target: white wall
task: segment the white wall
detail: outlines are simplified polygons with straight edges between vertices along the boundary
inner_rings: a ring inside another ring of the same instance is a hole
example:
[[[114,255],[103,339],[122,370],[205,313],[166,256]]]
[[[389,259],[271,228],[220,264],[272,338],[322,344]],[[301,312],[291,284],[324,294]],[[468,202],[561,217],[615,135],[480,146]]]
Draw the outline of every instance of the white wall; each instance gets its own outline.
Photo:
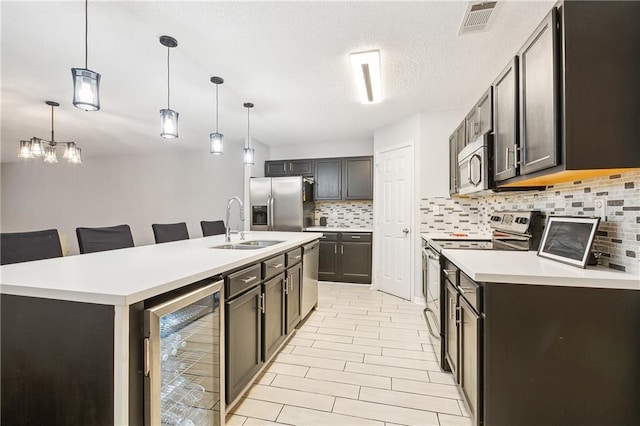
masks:
[[[361,156],[368,156],[373,155],[373,140],[363,141],[331,142],[320,144],[299,144],[270,146],[270,160],[289,159],[323,158],[336,157]]]
[[[419,167],[419,177],[421,184],[421,198],[440,196],[449,197],[449,150],[448,141],[449,137],[464,118],[466,110],[446,110],[448,111],[424,112],[420,114],[420,139],[421,151]]]
[[[80,226],[91,227],[108,226],[126,223],[130,225],[136,245],[154,244],[151,223],[187,222],[191,238],[202,236],[199,221],[224,219],[227,200],[236,194],[242,197],[244,186],[242,156],[242,147],[226,143],[224,156],[212,156],[207,151],[137,156],[86,158],[82,165],[74,167],[62,161],[54,166],[37,161],[2,163],[1,168],[1,232],[15,232],[57,228],[68,245],[70,255],[78,252],[75,228]],[[264,168],[262,161],[269,156],[268,147],[256,142],[256,157],[255,174],[259,176]],[[235,228],[239,221],[235,208],[230,225]]]

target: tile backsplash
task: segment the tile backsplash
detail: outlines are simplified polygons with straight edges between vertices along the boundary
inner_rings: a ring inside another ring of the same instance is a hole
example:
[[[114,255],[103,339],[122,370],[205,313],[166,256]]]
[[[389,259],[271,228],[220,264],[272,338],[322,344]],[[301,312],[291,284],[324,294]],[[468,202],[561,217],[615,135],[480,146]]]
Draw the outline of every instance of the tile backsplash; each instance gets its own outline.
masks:
[[[456,198],[434,197],[421,200],[421,232],[458,232],[463,231],[469,233],[489,232],[488,217],[491,212],[499,210],[541,210],[545,219],[548,215],[571,216],[595,216],[596,198],[602,198],[606,203],[606,220],[600,222],[593,249],[602,253],[601,263],[612,268],[640,274],[640,172],[635,171],[626,173],[549,186],[545,191],[535,191],[511,193],[502,193],[474,198]]]
[[[315,202],[315,225],[319,225],[320,217],[327,216],[327,226],[332,227],[348,227],[373,228],[373,202],[369,200],[367,201],[359,201]]]

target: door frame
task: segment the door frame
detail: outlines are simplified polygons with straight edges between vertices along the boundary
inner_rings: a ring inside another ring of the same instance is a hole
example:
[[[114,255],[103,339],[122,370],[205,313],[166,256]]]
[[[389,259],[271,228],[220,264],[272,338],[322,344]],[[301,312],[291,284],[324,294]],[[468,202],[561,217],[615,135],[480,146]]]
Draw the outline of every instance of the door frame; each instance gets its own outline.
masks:
[[[382,148],[374,152],[374,200],[382,200],[380,182],[378,178],[378,172],[380,165],[379,160],[381,154],[404,148],[410,148],[412,152],[412,157],[414,160],[411,164],[409,198],[408,207],[410,211],[410,236],[411,240],[409,252],[410,254],[410,272],[409,276],[410,296],[409,301],[413,301],[415,297],[415,284],[416,280],[415,265],[415,260],[416,246],[420,248],[416,242],[420,240],[419,223],[416,223],[418,216],[415,211],[416,183],[416,155],[418,155],[414,140],[409,140],[402,143]],[[381,231],[375,218],[379,217],[381,208],[380,203],[374,202],[373,207],[374,216],[373,249],[373,268],[371,289],[375,290],[379,290],[379,270],[378,266],[382,248],[381,241]]]

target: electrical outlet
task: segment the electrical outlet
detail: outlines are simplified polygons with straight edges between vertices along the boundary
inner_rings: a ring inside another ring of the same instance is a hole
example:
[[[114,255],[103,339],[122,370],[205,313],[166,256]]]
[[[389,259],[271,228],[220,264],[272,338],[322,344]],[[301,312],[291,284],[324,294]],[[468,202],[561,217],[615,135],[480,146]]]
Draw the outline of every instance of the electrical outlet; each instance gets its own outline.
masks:
[[[606,221],[606,207],[607,203],[605,198],[603,197],[598,197],[594,199],[594,204],[595,210],[594,215],[600,217],[602,221]]]

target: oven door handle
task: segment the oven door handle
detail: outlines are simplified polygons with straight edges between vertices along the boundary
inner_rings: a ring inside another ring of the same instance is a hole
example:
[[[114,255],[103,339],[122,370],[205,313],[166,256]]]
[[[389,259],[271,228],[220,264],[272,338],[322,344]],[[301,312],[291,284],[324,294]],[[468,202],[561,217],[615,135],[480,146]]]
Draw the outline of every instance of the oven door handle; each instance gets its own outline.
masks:
[[[442,339],[441,338],[440,336],[433,332],[432,328],[427,316],[427,312],[430,312],[435,315],[435,314],[431,309],[427,308],[426,307],[423,311],[424,316],[427,324],[428,330],[431,335],[438,340]]]

